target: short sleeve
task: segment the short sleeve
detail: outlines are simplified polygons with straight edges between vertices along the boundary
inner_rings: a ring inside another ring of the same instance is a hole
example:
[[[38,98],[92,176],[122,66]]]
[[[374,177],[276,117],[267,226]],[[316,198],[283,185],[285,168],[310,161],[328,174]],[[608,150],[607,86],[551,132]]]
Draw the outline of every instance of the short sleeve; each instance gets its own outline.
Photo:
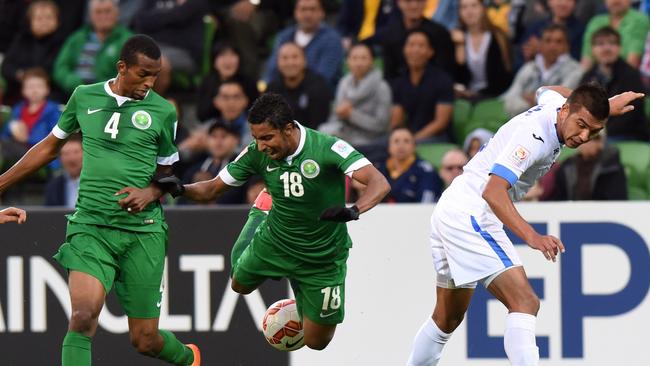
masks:
[[[52,134],[58,138],[62,140],[68,138],[72,134],[78,131],[80,128],[76,113],[77,107],[77,95],[80,88],[76,88],[69,99],[58,121],[52,130]]]
[[[219,176],[224,183],[230,186],[241,186],[253,175],[257,173],[257,168],[259,161],[260,155],[257,151],[255,142],[251,142],[247,147],[242,150],[235,160],[229,163],[219,174]]]
[[[162,165],[171,165],[179,160],[179,154],[175,143],[176,131],[178,123],[176,113],[173,109],[164,123],[159,140],[159,147],[157,160],[157,164]]]
[[[344,140],[336,139],[330,148],[333,153],[332,156],[334,157],[335,163],[339,170],[351,177],[354,172],[372,163],[348,143]]]
[[[513,186],[519,179],[522,174],[538,160],[544,148],[544,143],[541,132],[523,125],[512,135],[509,141],[497,157],[494,164],[491,169],[490,173],[505,179]]]
[[[561,94],[553,90],[543,87],[539,87],[536,92],[536,100],[538,105],[555,104],[560,106],[564,104],[566,100]]]

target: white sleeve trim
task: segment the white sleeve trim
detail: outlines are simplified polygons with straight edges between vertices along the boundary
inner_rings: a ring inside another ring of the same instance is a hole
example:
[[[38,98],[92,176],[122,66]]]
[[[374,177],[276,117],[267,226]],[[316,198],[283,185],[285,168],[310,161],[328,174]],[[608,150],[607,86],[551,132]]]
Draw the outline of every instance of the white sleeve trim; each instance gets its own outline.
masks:
[[[63,130],[57,125],[56,124],[52,130],[52,134],[59,139],[63,140],[68,138],[71,134],[71,133],[66,132]]]
[[[371,165],[371,162],[366,158],[362,158],[350,165],[344,173],[350,177],[351,178],[352,178],[352,174],[356,171],[368,165]]]
[[[228,172],[227,167],[225,167],[220,171],[218,175],[221,180],[227,185],[237,187],[242,185],[246,182],[242,182],[237,180]]]
[[[179,153],[177,152],[172,155],[167,157],[157,157],[157,164],[162,165],[172,165],[179,160]]]

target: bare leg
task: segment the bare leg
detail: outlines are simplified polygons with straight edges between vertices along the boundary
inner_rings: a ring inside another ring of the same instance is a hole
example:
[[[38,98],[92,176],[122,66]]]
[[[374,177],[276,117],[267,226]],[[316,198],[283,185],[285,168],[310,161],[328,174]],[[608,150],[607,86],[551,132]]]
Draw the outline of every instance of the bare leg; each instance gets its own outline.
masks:
[[[310,348],[316,350],[324,350],[333,338],[337,325],[326,325],[318,324],[312,321],[303,314],[302,321],[303,319],[304,339],[304,343]]]
[[[71,299],[72,311],[68,330],[77,332],[90,337],[94,336],[98,323],[98,317],[104,304],[105,296],[105,291],[101,282],[96,278],[88,274],[77,271],[71,271],[69,275],[69,290]]]

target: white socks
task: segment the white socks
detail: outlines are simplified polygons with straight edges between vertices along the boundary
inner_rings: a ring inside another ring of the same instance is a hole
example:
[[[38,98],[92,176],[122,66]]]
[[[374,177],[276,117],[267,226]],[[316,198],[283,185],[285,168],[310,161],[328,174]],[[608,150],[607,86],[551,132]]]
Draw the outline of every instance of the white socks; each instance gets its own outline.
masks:
[[[539,362],[539,350],[536,344],[535,335],[536,317],[532,315],[523,313],[509,313],[506,318],[506,326],[504,336],[504,345],[507,356],[510,361],[512,366],[537,366]]]
[[[451,336],[451,333],[446,333],[440,330],[430,316],[420,328],[414,340],[413,348],[406,366],[434,366],[438,364],[443,348]]]

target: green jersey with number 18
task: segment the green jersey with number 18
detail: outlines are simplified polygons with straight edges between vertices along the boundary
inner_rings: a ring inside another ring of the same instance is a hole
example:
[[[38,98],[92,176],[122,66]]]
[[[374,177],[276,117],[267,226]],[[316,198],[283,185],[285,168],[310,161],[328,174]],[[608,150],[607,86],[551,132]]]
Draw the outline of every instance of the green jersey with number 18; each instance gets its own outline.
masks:
[[[219,176],[227,185],[236,186],[243,184],[252,175],[258,174],[263,177],[265,184],[273,199],[273,206],[264,225],[257,232],[265,242],[271,243],[287,254],[313,262],[320,262],[330,260],[339,253],[341,247],[348,248],[352,245],[345,224],[319,220],[320,214],[326,209],[333,206],[341,206],[345,204],[345,174],[351,175],[355,171],[371,163],[366,158],[345,141],[299,125],[300,139],[298,148],[293,154],[282,160],[275,160],[258,150],[255,141],[246,147],[238,157],[220,172]]]
[[[79,186],[79,192],[75,213],[68,217],[71,222],[108,226],[132,231],[147,232],[154,232],[167,229],[160,202],[151,203],[141,212],[134,214],[128,213],[119,206],[118,200],[126,196],[115,196],[116,192],[125,187],[143,188],[149,185],[158,165],[170,165],[179,159],[174,142],[177,121],[175,108],[163,98],[150,90],[142,101],[116,95],[109,87],[110,80],[106,82],[77,87],[69,100],[61,117],[52,132],[56,137],[63,139],[80,130],[83,137],[83,164]]]

